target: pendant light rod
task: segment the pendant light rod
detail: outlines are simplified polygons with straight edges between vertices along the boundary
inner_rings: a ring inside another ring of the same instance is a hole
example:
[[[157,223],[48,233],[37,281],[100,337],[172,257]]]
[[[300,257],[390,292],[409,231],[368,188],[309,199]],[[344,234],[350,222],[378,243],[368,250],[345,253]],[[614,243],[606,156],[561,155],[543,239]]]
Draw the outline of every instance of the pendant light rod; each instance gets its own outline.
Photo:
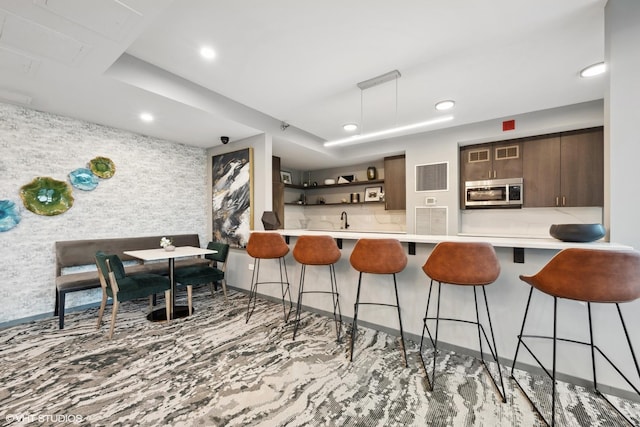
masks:
[[[398,78],[402,76],[398,70],[394,70],[373,78],[357,83],[357,86],[362,90],[364,90]]]

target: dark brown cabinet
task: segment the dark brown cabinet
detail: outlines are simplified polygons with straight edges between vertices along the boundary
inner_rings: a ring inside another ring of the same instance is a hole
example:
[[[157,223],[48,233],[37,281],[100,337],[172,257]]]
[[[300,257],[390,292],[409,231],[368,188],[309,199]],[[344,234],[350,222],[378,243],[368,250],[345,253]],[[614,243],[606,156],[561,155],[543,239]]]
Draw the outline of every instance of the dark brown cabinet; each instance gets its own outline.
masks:
[[[582,130],[562,133],[529,140],[523,146],[524,207],[571,207],[604,206],[604,172],[603,129],[597,128]]]
[[[405,155],[397,155],[399,156],[384,157],[385,208],[387,210],[406,210],[406,166]]]
[[[276,214],[280,223],[279,228],[284,228],[284,183],[282,183],[280,171],[280,158],[272,155],[272,209]]]
[[[502,142],[476,145],[465,147],[461,150],[462,182],[492,179],[513,178],[522,177],[523,171],[522,157],[521,153],[522,149],[522,143],[518,141],[506,141]]]

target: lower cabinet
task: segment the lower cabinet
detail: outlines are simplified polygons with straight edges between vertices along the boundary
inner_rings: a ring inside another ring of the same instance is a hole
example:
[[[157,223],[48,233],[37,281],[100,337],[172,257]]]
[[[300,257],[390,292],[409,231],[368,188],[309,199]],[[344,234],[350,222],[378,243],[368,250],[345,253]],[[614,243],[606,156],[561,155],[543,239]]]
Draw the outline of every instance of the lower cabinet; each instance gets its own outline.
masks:
[[[526,141],[523,146],[524,207],[583,207],[604,205],[604,152],[603,129],[600,127],[546,136]]]

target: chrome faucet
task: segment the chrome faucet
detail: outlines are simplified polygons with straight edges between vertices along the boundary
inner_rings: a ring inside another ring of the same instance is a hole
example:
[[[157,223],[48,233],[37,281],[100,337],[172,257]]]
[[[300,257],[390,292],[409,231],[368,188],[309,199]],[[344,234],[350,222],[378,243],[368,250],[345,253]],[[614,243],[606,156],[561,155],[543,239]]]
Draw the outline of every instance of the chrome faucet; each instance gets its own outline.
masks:
[[[343,222],[341,226],[341,229],[348,229],[349,227],[346,211],[342,211],[341,216],[340,218]]]

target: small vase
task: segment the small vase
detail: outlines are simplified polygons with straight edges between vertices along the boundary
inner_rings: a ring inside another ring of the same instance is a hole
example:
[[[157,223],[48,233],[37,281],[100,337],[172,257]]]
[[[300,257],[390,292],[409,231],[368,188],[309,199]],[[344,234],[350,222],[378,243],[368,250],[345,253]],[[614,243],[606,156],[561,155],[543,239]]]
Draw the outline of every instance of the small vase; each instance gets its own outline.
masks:
[[[166,252],[167,251],[173,251],[175,250],[175,246],[171,245],[169,245],[164,248]]]
[[[377,175],[377,172],[375,167],[373,166],[371,166],[367,168],[367,179],[370,180],[375,180]]]

